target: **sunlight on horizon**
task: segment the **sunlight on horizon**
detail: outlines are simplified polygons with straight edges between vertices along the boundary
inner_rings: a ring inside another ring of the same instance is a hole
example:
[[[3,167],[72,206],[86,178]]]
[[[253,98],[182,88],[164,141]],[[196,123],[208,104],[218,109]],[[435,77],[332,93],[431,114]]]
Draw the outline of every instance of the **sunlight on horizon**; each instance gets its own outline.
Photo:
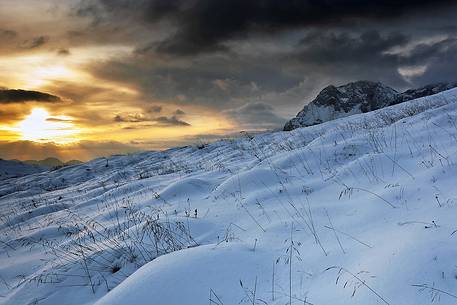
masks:
[[[48,111],[42,108],[34,108],[28,116],[18,124],[18,131],[21,136],[21,140],[27,140],[35,142],[53,142],[57,144],[66,144],[79,141],[79,139],[75,137],[80,132],[71,121],[71,118],[67,116],[51,116]]]

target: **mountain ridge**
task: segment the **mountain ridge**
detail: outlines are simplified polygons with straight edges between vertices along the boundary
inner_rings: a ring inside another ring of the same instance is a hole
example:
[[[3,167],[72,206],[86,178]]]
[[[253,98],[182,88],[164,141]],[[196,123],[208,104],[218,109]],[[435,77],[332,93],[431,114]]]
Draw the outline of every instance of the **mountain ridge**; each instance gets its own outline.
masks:
[[[29,164],[16,160],[6,160],[0,159],[0,179],[16,178],[31,174],[33,174],[45,171],[47,169],[43,167],[37,165]]]
[[[20,162],[31,165],[35,165],[51,169],[54,168],[58,167],[74,165],[83,163],[82,161],[76,160],[70,160],[65,162],[60,160],[60,159],[53,157],[49,157],[41,160],[30,160],[20,161]]]
[[[24,160],[24,161],[15,159],[11,160],[5,160],[0,158],[0,178],[5,179],[22,177],[28,175],[56,169],[63,167],[82,164],[82,162],[78,160],[72,160],[64,162],[57,158],[50,157],[40,160]]]
[[[336,119],[360,113],[364,113],[434,94],[457,87],[457,83],[437,83],[428,85],[418,88],[407,90],[401,93],[390,87],[379,82],[365,81],[357,81],[338,86],[330,85],[321,90],[317,96],[310,103],[306,104],[300,112],[293,118],[286,123],[283,130],[288,131],[298,128],[312,126]]]

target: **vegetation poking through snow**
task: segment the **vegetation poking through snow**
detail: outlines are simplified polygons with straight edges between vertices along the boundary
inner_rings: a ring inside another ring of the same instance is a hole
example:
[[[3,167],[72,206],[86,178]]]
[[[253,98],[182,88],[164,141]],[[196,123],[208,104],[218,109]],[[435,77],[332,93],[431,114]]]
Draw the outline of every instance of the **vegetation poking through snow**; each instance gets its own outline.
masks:
[[[438,301],[442,304],[454,304],[456,299],[455,256],[457,194],[455,188],[457,145],[457,90],[453,89],[439,94],[375,111],[288,132],[269,133],[189,147],[98,159],[87,163],[0,181],[0,304],[155,304],[159,305],[232,304],[360,304],[423,305]]]

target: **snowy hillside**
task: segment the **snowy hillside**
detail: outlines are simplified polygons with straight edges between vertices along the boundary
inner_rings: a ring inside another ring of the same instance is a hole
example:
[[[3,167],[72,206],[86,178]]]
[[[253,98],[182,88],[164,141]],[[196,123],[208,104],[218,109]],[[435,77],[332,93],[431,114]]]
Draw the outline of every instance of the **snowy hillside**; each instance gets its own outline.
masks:
[[[457,88],[437,94],[374,111],[287,132],[265,134],[218,142],[201,147],[188,147],[94,160],[88,163],[0,182],[0,304],[194,305],[269,304],[359,305],[376,304],[406,305],[457,304],[457,190],[455,186],[457,174]]]

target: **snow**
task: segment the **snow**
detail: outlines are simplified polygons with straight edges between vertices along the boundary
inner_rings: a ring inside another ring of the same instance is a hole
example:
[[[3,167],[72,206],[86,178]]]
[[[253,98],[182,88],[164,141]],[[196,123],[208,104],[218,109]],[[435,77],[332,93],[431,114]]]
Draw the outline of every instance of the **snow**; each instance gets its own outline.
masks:
[[[263,251],[254,252],[245,245],[236,244],[228,246],[224,244],[220,246],[207,245],[179,251],[163,256],[141,268],[97,304],[121,305],[131,300],[139,300],[132,302],[144,303],[152,301],[156,304],[193,304],[201,302],[205,303],[209,302],[209,290],[200,287],[210,287],[219,298],[224,298],[228,291],[231,298],[242,300],[245,296],[240,285],[240,280],[246,285],[252,286],[255,282],[255,275],[269,277],[268,269],[264,268],[262,261],[268,260],[269,256]],[[158,299],[154,295],[158,292],[162,292]],[[209,271],[207,266],[212,266]]]
[[[456,231],[457,191],[455,187],[457,139],[457,89],[378,110],[287,132],[268,133],[234,140],[224,140],[201,147],[185,147],[95,160],[84,164],[0,181],[0,304],[175,305],[220,304],[311,304],[380,304],[417,305],[437,303],[449,305],[457,303]]]

